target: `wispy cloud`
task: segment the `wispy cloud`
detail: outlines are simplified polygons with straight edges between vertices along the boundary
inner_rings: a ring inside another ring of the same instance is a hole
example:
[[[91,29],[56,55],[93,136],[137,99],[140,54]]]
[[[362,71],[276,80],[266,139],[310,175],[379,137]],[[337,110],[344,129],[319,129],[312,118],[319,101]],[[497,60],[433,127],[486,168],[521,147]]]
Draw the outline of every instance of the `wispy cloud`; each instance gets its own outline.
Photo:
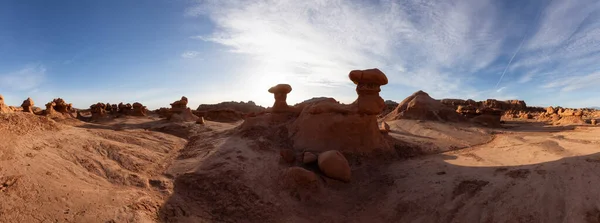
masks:
[[[347,84],[348,70],[378,67],[388,75],[391,83],[424,90],[439,97],[476,97],[496,96],[509,90],[522,92],[528,89],[561,87],[564,92],[586,89],[579,79],[591,80],[600,67],[600,19],[599,4],[596,0],[537,2],[519,2],[520,7],[508,6],[506,2],[489,0],[473,1],[433,1],[425,2],[417,0],[400,1],[386,0],[379,1],[311,0],[305,1],[283,0],[234,0],[230,1],[204,0],[185,11],[187,16],[207,16],[215,25],[215,30],[207,35],[195,36],[191,38],[220,44],[233,53],[247,55],[252,61],[249,73],[270,80],[292,80],[302,84],[334,87]],[[559,84],[553,80],[563,76],[567,82]],[[514,85],[524,85],[528,87],[505,87]],[[509,96],[524,95],[510,92]]]
[[[200,52],[194,51],[186,51],[180,55],[183,58],[188,59],[195,58],[200,55]]]
[[[4,89],[15,90],[20,91],[31,90],[35,88],[41,84],[45,79],[46,73],[46,69],[43,65],[39,64],[32,64],[26,66],[20,70],[4,74],[0,74],[0,87]]]

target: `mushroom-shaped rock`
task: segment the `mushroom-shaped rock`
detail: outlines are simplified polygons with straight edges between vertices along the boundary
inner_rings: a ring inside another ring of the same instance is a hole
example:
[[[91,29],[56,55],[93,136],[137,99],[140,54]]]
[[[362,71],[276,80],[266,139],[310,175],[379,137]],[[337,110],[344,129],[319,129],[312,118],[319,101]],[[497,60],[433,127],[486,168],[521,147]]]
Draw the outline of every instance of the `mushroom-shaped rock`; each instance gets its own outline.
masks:
[[[44,115],[50,115],[55,113],[56,111],[54,109],[55,105],[56,105],[54,101],[52,101],[45,104],[46,109],[43,111]]]
[[[34,103],[32,99],[30,98],[26,98],[28,99],[24,100],[21,106],[23,108],[23,112],[26,112],[33,113],[33,109]]]
[[[61,98],[58,98],[53,100],[54,104],[55,102],[54,109],[56,111],[62,113],[66,113],[70,112],[69,108],[69,104],[64,101],[65,100]]]
[[[318,165],[320,170],[328,177],[346,182],[349,182],[351,177],[351,170],[348,162],[346,158],[339,151],[335,150],[331,150],[321,153],[318,157]]]
[[[132,115],[135,116],[146,116],[146,107],[141,104],[142,103],[136,102],[132,105],[133,110],[132,111]],[[107,105],[107,107],[110,107],[110,105]]]
[[[286,101],[287,97],[287,94],[291,92],[292,91],[292,87],[288,84],[279,84],[277,85],[272,87],[267,91],[269,92],[273,94],[274,94],[275,101],[271,111],[274,113],[279,113],[283,112],[290,111],[289,107]]]
[[[379,95],[381,85],[386,85],[388,82],[386,75],[378,69],[374,68],[375,69],[359,70],[352,70],[349,74],[349,78],[357,85],[356,90],[358,97],[356,101],[352,103],[356,108],[359,114],[373,115],[377,115],[381,113],[386,106],[384,101]]]
[[[171,106],[171,111],[174,112],[180,112],[184,111],[187,107],[188,102],[188,98],[184,96],[182,96],[181,99],[170,104]]]

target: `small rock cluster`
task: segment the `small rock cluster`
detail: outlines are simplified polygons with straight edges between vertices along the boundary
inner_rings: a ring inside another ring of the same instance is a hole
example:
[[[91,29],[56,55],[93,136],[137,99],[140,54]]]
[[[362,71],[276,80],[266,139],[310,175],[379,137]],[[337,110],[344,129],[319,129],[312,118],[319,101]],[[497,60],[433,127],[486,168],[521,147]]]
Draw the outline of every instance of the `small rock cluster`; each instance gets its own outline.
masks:
[[[198,121],[199,117],[193,114],[192,110],[188,107],[187,106],[188,102],[188,98],[182,95],[181,99],[174,102],[170,104],[172,108],[168,109],[162,109],[164,108],[159,109],[159,115],[162,116],[166,117],[167,120],[177,122],[181,122]]]
[[[350,182],[351,178],[351,168],[348,161],[341,152],[334,150],[329,150],[317,155],[311,152],[303,152],[301,163],[304,165],[313,165],[315,162],[323,175],[329,178],[345,182]],[[321,183],[317,174],[307,169],[298,166],[294,166],[283,170],[281,183],[282,183],[284,187],[292,192],[301,200],[310,200],[313,195],[321,190]],[[282,158],[286,163],[295,163],[295,154],[290,150],[286,150],[280,154]]]

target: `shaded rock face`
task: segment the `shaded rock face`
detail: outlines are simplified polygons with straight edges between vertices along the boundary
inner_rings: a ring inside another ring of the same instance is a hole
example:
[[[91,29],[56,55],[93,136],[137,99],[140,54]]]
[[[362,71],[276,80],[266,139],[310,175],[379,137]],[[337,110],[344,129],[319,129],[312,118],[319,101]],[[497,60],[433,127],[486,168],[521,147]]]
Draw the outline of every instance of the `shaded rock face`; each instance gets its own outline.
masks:
[[[28,99],[24,100],[21,106],[23,108],[23,112],[33,113],[33,109],[34,103],[32,99],[30,98],[26,98]]]
[[[233,102],[223,102],[216,104],[202,104],[195,110],[200,112],[204,111],[219,110],[231,110],[239,112],[244,114],[264,112],[266,108],[256,105],[253,101],[243,102],[235,102],[231,101]]]
[[[310,171],[300,167],[291,167],[286,169],[282,171],[280,183],[284,189],[288,190],[294,197],[298,197],[302,201],[311,200],[315,198],[321,190],[321,185],[318,176],[314,173]]]
[[[356,101],[352,103],[356,110],[357,114],[375,115],[379,115],[383,111],[385,107],[385,103],[383,99],[378,95],[381,90],[379,86],[388,84],[388,80],[384,73],[378,69],[374,68],[375,69],[359,70],[354,70],[350,72],[349,77],[356,85],[356,90],[358,97]]]
[[[244,119],[244,114],[240,112],[234,110],[228,109],[221,109],[219,110],[212,110],[199,112],[195,111],[194,114],[195,115],[199,117],[203,117],[205,119],[210,121],[221,122],[236,122]]]
[[[273,94],[274,94],[275,101],[273,107],[271,108],[271,112],[276,113],[287,112],[291,111],[286,101],[287,97],[287,93],[288,94],[292,91],[292,87],[290,85],[286,84],[278,84],[278,85],[271,87],[268,91]]]
[[[432,98],[426,93],[422,91],[418,91],[413,94],[402,101],[391,113],[384,117],[384,120],[390,121],[400,119],[432,120],[435,121],[450,121],[457,122],[464,119],[453,109]]]
[[[132,106],[132,111],[131,115],[136,116],[146,116],[146,106],[144,106],[140,103],[139,102],[135,102]],[[111,106],[106,106],[109,107]]]
[[[122,115],[131,115],[133,111],[133,108],[131,104],[129,103],[125,104],[121,102],[122,103],[119,103],[117,107],[118,109],[118,113]]]
[[[380,118],[384,117],[391,112],[397,107],[399,103],[396,102],[391,100],[387,100],[384,102],[385,106],[383,110],[379,115]]]

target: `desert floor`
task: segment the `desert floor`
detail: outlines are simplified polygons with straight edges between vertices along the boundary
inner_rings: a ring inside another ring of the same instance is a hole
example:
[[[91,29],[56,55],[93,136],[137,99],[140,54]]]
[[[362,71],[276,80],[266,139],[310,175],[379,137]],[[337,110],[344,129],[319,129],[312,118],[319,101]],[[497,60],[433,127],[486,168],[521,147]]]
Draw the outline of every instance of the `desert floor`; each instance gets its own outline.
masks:
[[[265,137],[240,134],[237,128],[241,123],[168,123],[155,117],[117,119],[107,123],[93,124],[76,121],[53,121],[31,114],[0,114],[0,222],[600,222],[600,128],[593,126],[548,126],[541,123],[509,121],[500,129],[488,129],[468,125],[406,120],[390,122],[392,129],[390,137],[407,142],[406,146],[397,148],[395,156],[348,156],[352,169],[351,183],[344,183],[319,175],[319,190],[308,193],[292,193],[280,185],[281,172],[291,166],[280,159],[280,146]],[[320,173],[315,163],[302,167]]]

